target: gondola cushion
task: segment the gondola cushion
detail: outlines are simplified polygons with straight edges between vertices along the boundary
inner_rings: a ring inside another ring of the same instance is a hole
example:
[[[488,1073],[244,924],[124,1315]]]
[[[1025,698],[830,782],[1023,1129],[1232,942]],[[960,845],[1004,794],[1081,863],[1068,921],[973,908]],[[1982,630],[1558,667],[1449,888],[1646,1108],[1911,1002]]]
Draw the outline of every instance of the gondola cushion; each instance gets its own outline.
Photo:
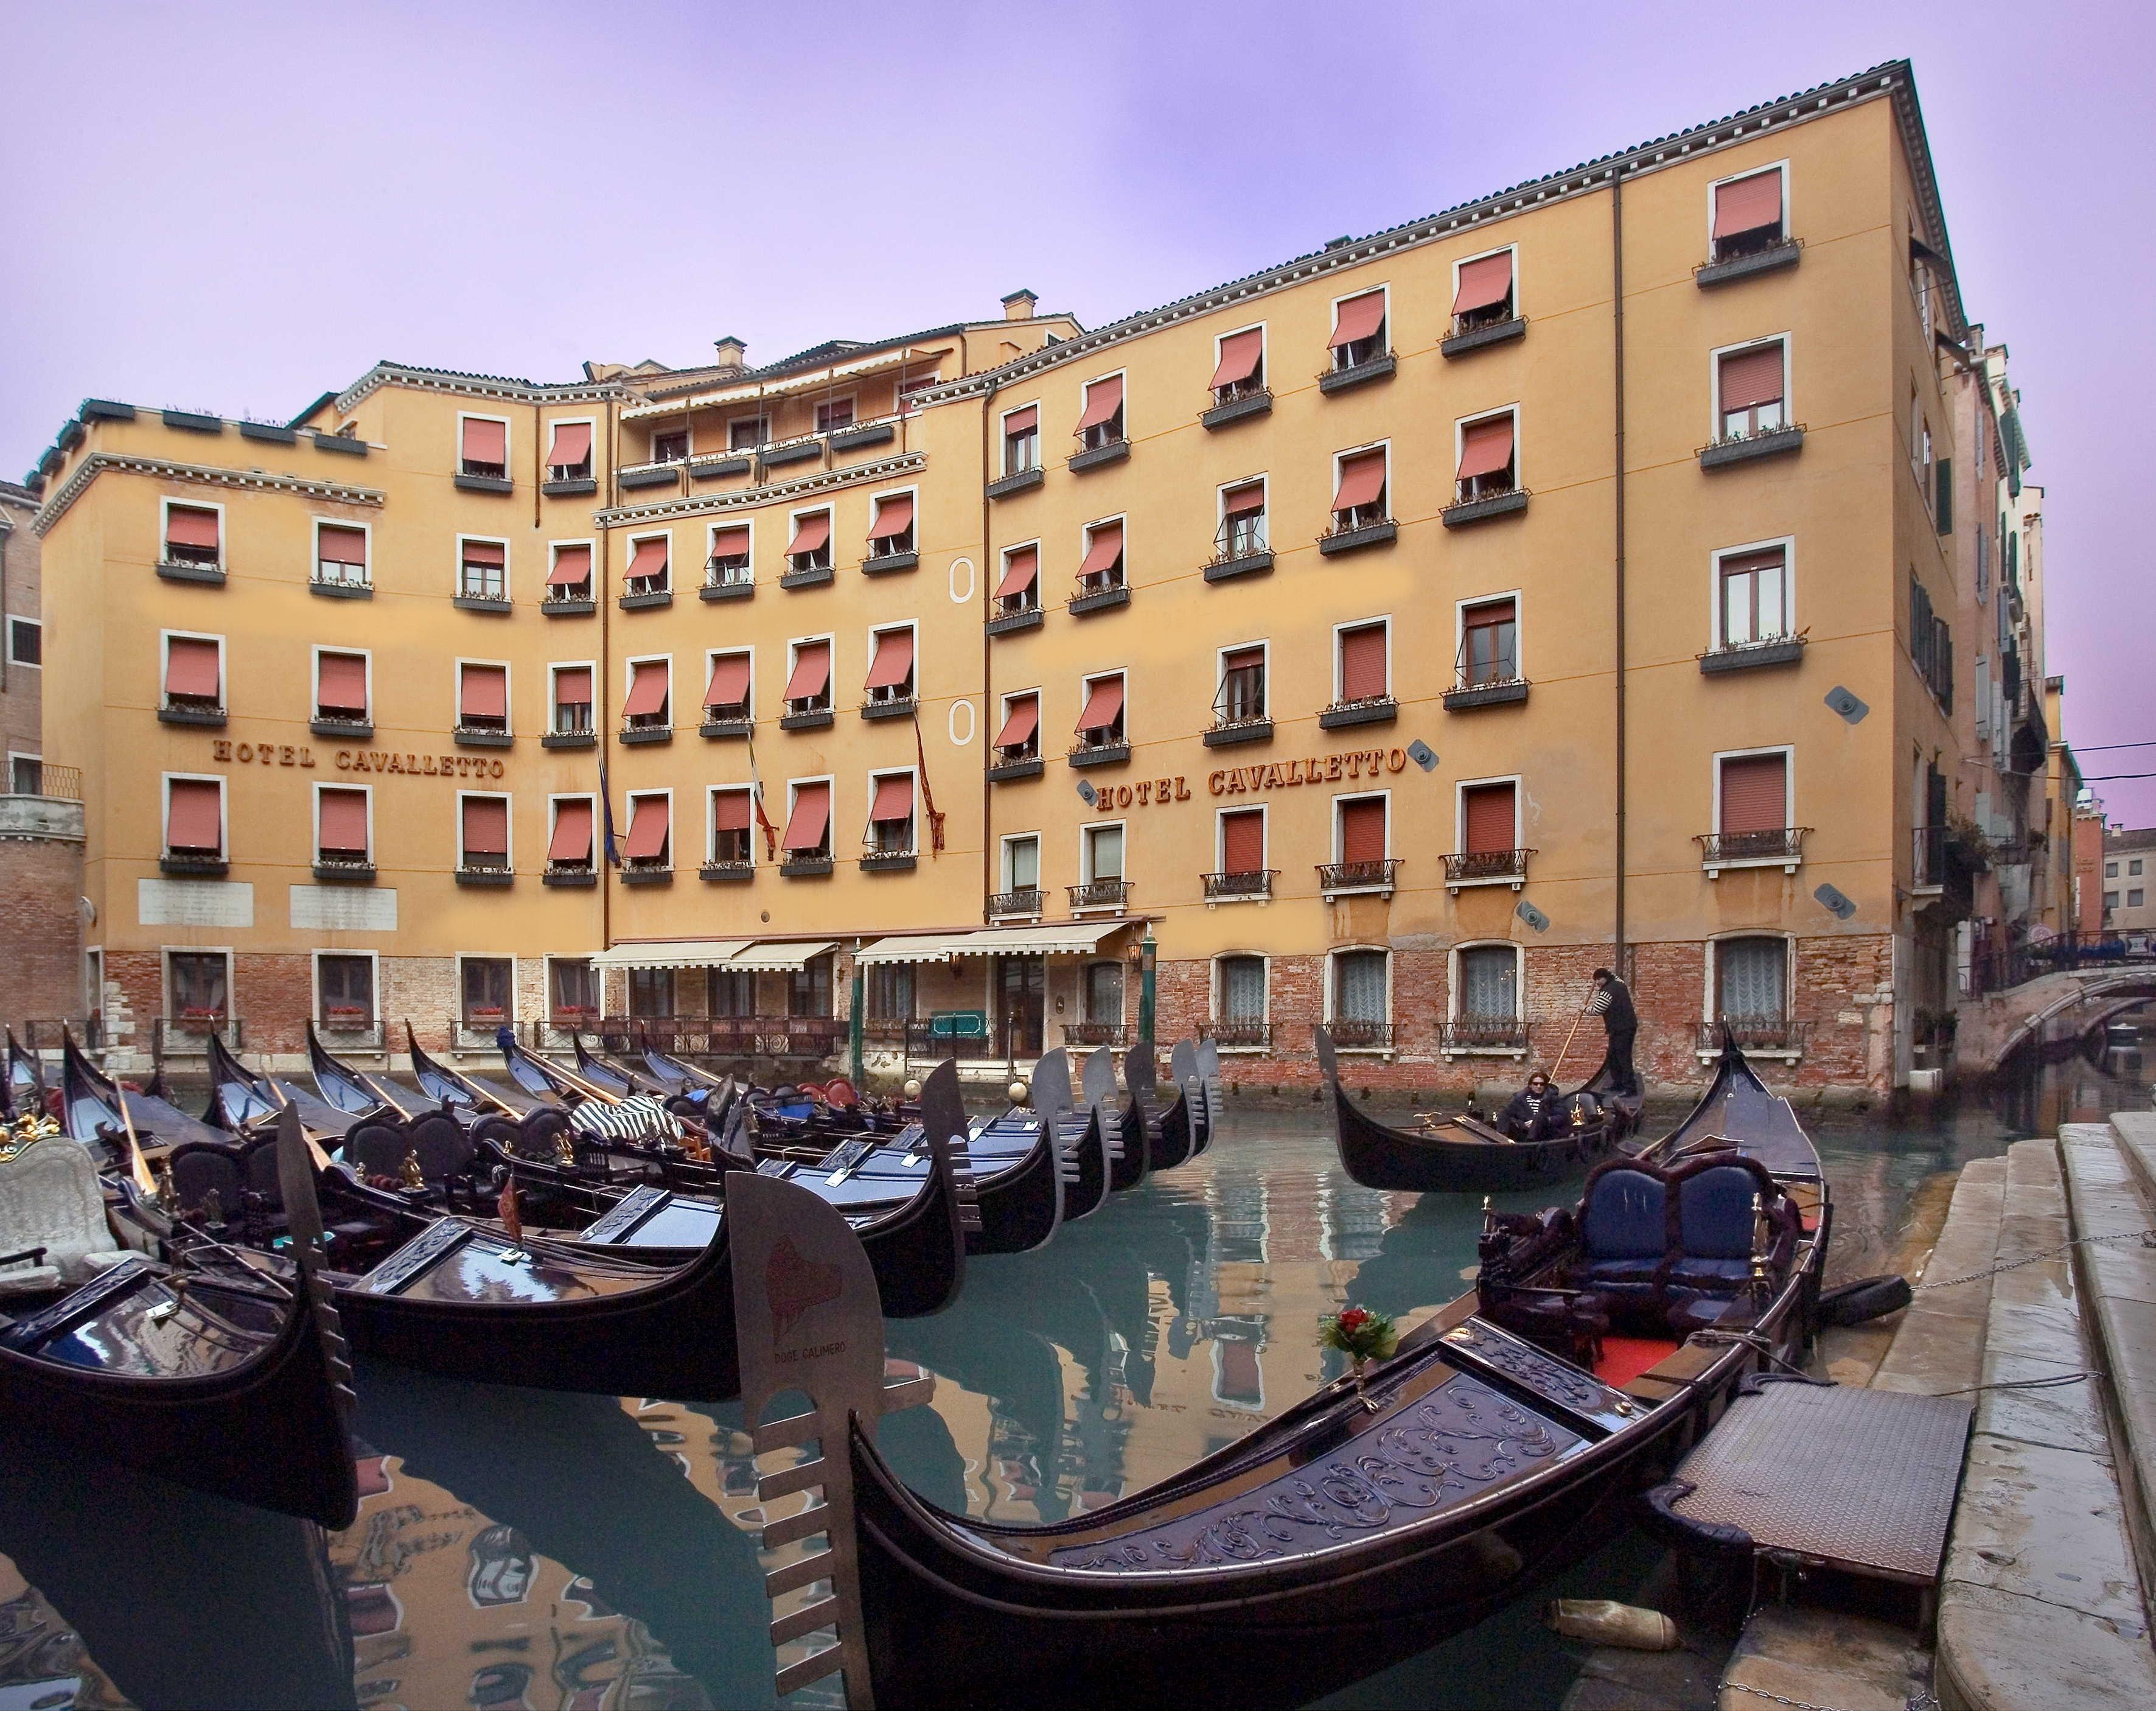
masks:
[[[41,1247],[46,1251],[41,1272],[49,1267],[68,1284],[79,1283],[126,1258],[107,1222],[95,1161],[83,1143],[64,1136],[51,1136],[33,1143],[0,1167],[0,1252],[21,1252]],[[11,1272],[10,1280],[27,1274]]]
[[[1633,1282],[1652,1284],[1667,1254],[1666,1188],[1658,1174],[1628,1163],[1599,1169],[1589,1181],[1580,1217],[1581,1260],[1574,1270],[1597,1285]]]
[[[586,1100],[575,1107],[568,1118],[571,1127],[583,1133],[613,1140],[657,1140],[679,1142],[685,1133],[680,1121],[657,1099],[649,1095],[636,1095],[609,1106],[596,1100]]]
[[[1717,1164],[1702,1173],[1688,1177],[1678,1184],[1680,1240],[1686,1260],[1748,1261],[1753,1251],[1754,1220],[1752,1203],[1761,1189],[1750,1173],[1736,1164]]]

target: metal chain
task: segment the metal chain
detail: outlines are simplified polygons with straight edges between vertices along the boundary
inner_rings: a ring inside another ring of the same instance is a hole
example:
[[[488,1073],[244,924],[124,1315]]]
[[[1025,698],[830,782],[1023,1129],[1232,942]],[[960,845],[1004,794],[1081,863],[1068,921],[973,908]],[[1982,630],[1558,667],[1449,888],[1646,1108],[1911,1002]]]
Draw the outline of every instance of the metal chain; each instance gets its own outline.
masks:
[[[1913,1292],[1954,1287],[2056,1256],[2082,1245],[2139,1239],[2147,1247],[2156,1248],[2156,1228],[2142,1230],[2078,1238],[2018,1259],[2002,1262],[1960,1277],[1938,1280],[1928,1279],[1917,1286]]]
[[[1823,1707],[1742,1683],[1724,1681],[1717,1683],[1717,1692],[1732,1691],[1753,1696],[1794,1711],[1837,1711],[1837,1708]],[[1905,1700],[1904,1711],[1939,1711],[1940,1702],[1933,1693],[1920,1692],[1909,1694]]]

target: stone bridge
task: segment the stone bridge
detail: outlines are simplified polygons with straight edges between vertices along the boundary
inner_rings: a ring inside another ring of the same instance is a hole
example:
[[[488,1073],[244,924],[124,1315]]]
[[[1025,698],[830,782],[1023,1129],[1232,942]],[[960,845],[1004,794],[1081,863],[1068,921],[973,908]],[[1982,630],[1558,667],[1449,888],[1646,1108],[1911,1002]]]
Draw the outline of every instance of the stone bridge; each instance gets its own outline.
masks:
[[[2112,963],[2105,965],[2051,973],[1961,1005],[1955,1037],[1956,1068],[1965,1073],[1981,1074],[1997,1070],[2017,1047],[2077,1038],[2139,1004],[2156,999],[2156,963]]]

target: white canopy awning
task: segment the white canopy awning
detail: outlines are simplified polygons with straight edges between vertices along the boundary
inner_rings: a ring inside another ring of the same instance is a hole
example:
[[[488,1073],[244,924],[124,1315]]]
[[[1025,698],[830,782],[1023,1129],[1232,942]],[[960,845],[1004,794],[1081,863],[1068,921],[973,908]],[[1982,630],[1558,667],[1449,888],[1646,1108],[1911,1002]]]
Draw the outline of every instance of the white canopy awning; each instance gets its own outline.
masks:
[[[1124,919],[1101,922],[1083,922],[1009,927],[986,927],[955,934],[896,935],[877,940],[860,953],[856,960],[863,964],[939,962],[965,956],[1006,955],[1081,955],[1094,953],[1106,938],[1133,923]]]
[[[594,968],[634,969],[678,969],[724,965],[752,943],[745,939],[716,941],[683,941],[623,944],[598,953],[592,959]]]
[[[807,942],[759,941],[739,950],[723,965],[732,969],[793,972],[802,969],[811,960],[835,948],[834,941]]]
[[[954,941],[951,935],[902,935],[883,938],[871,943],[857,953],[856,963],[865,965],[921,963],[946,960],[952,953],[949,948]]]

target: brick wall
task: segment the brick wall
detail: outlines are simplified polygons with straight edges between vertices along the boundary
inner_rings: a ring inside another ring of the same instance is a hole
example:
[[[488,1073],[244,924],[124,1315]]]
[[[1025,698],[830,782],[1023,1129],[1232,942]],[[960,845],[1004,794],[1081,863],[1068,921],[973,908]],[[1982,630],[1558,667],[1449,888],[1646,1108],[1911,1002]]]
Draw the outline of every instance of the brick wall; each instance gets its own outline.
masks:
[[[72,841],[25,838],[0,841],[0,1018],[10,1023],[81,1018],[84,1011],[80,931],[77,905],[82,886],[81,845]]]

